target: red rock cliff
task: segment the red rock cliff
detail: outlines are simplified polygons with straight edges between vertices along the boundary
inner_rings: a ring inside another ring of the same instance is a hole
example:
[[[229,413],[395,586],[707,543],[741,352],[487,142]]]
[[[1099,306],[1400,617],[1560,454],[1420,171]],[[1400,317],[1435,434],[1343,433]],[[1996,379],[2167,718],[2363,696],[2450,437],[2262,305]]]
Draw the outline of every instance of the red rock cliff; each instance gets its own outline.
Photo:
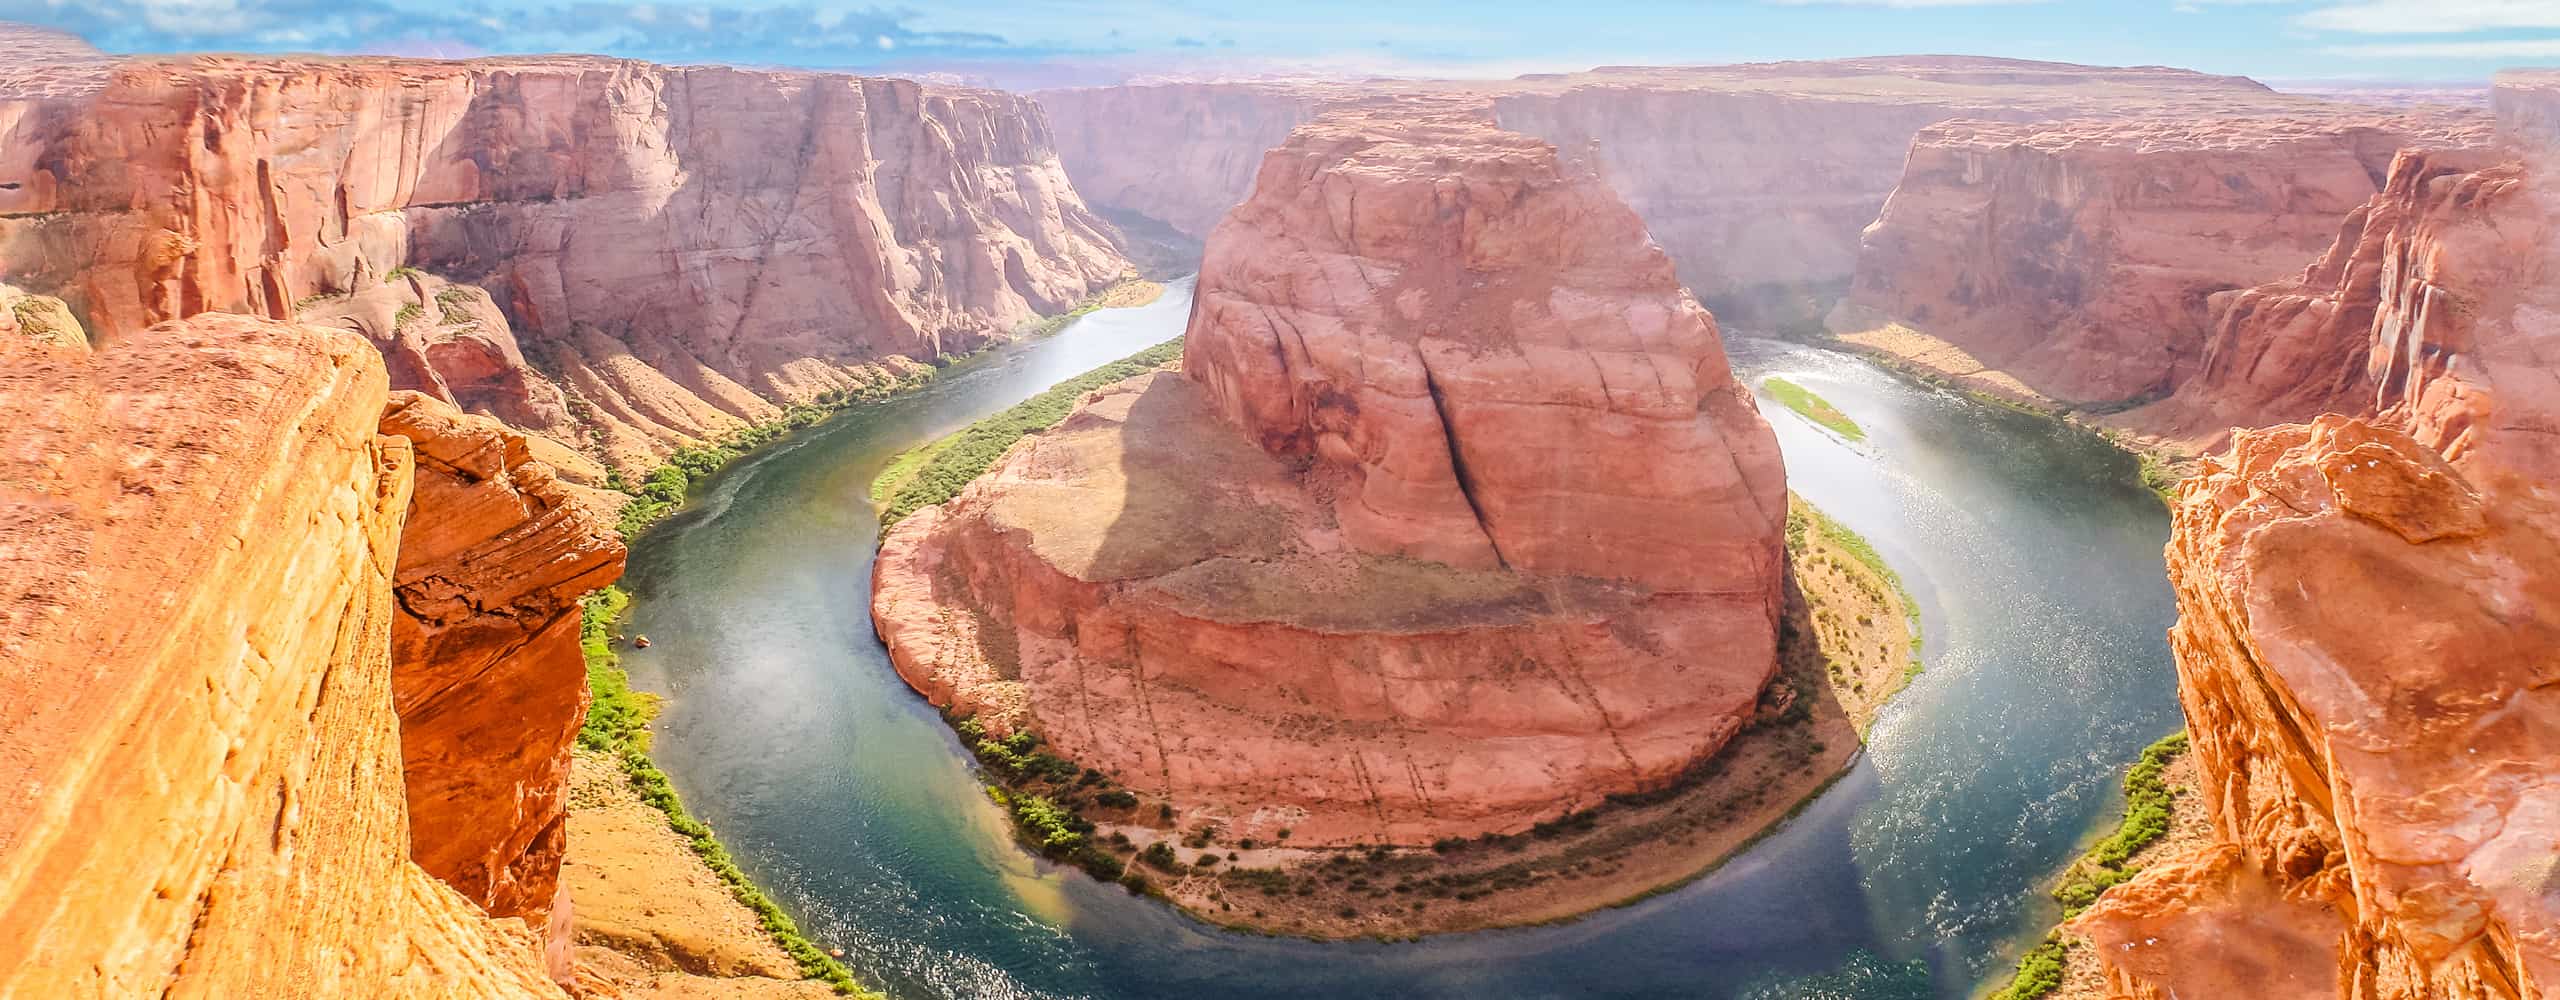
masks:
[[[2172,642],[2217,842],[2108,893],[2082,919],[2120,996],[2332,996],[2362,1000],[2507,1000],[2551,996],[2560,973],[2560,908],[2550,891],[2553,842],[2560,837],[2560,704],[2551,695],[2560,646],[2560,377],[2549,362],[2560,342],[2560,207],[2538,165],[2412,151],[2398,158],[2384,192],[2350,218],[2338,245],[2299,282],[2256,288],[2230,298],[2213,367],[2188,388],[2225,391],[2224,415],[2338,410],[2311,423],[2242,431],[2181,492],[2169,562],[2183,611]]]
[[[398,392],[381,418],[381,432],[411,441],[415,469],[410,513],[400,539],[393,584],[399,611],[392,630],[392,683],[413,832],[409,851],[418,864],[497,917],[521,917],[547,932],[555,976],[568,974],[569,907],[559,873],[566,844],[566,800],[573,746],[590,694],[579,638],[581,597],[620,576],[625,548],[603,513],[583,507],[545,465],[531,459],[524,436],[490,418],[465,415],[416,392]]]
[[[955,501],[904,520],[883,541],[873,613],[900,673],[937,703],[974,714],[993,731],[1037,727],[1064,754],[1241,837],[1293,830],[1293,844],[1418,843],[1526,827],[1617,792],[1656,786],[1717,749],[1744,723],[1773,670],[1784,490],[1773,435],[1727,370],[1715,329],[1625,207],[1544,144],[1468,118],[1407,109],[1319,118],[1269,156],[1254,194],[1212,237],[1181,374],[1149,376],[1096,393],[1057,429],[1026,442]]]
[[[2277,95],[2250,81],[2160,68],[2112,68],[1967,57],[1888,58],[1673,68],[1619,67],[1506,81],[1401,81],[1353,86],[1336,83],[1173,84],[1043,92],[1039,97],[1057,121],[1063,160],[1094,205],[1147,214],[1198,237],[1249,193],[1260,154],[1319,109],[1429,95],[1493,102],[1502,127],[1548,140],[1574,158],[1591,158],[1678,263],[1685,283],[1721,308],[1802,311],[1789,295],[1824,298],[1852,275],[1860,234],[1895,187],[1914,133],[1930,124],[1958,117],[2021,120],[2171,110],[2193,114],[2315,103]]]
[[[1921,131],[1890,200],[1863,239],[1855,283],[1832,328],[1864,342],[1863,331],[1901,328],[1947,343],[1967,358],[1951,364],[1924,354],[1921,360],[1959,375],[1983,368],[2005,373],[2036,394],[2067,403],[2094,405],[2158,399],[2197,372],[2208,350],[2211,295],[2296,273],[2336,237],[2338,220],[2377,192],[2397,149],[2414,142],[2481,146],[2489,139],[2485,115],[2448,112],[2414,115],[2338,110],[2277,115],[2138,117],[2023,124],[1953,121]],[[1891,333],[1872,346],[1902,350]]]
[[[513,396],[463,402],[555,434],[630,467],[682,441],[772,414],[774,404],[879,379],[885,358],[929,359],[984,344],[1113,280],[1125,266],[1065,181],[1036,105],[1009,95],[821,73],[752,71],[565,57],[464,62],[235,60],[122,64],[76,96],[22,89],[1,104],[0,253],[12,282],[70,299],[105,338],[208,309],[284,318],[331,295],[363,291],[404,264],[482,288],[512,321],[512,333],[483,329],[497,358],[541,361]],[[404,388],[436,389],[420,372],[402,370]]]
[[[0,412],[12,429],[0,461],[0,799],[0,996],[562,996],[544,974],[539,936],[514,920],[494,920],[410,861],[412,819],[404,794],[392,655],[399,542],[412,500],[410,443],[377,433],[387,390],[379,358],[360,341],[318,330],[219,315],[122,335],[95,354],[73,345],[0,342]]]

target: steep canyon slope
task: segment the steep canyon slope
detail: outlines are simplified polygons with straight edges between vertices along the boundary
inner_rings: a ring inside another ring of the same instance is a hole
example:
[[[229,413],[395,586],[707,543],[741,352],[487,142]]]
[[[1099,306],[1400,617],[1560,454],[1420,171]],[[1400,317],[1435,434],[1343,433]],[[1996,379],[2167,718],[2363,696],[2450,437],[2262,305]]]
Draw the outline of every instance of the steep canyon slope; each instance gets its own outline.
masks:
[[[2338,243],[2303,278],[2231,295],[2206,372],[2163,406],[2199,430],[2210,420],[2318,419],[2239,432],[2181,492],[2169,560],[2183,615],[2173,635],[2184,703],[2215,828],[2215,843],[2107,893],[2077,924],[2096,944],[2119,996],[2263,995],[2510,1000],[2550,995],[2560,974],[2560,905],[2552,902],[2551,845],[2560,834],[2560,798],[2548,779],[2560,757],[2551,676],[2560,648],[2560,367],[2560,206],[2546,153],[2527,139],[2501,153],[2404,151],[2380,194],[2350,216]]]
[[[0,407],[11,426],[0,489],[0,789],[0,995],[560,997],[539,930],[513,919],[495,919],[411,859],[413,836],[433,812],[412,809],[403,784],[403,728],[395,708],[397,638],[406,630],[397,584],[406,525],[432,520],[433,511],[413,514],[413,441],[381,433],[388,386],[375,352],[350,336],[232,316],[212,316],[121,336],[101,350],[15,339],[0,343]],[[448,828],[447,838],[493,832]]]
[[[2340,220],[2380,190],[2396,151],[2413,144],[2454,148],[2486,146],[2490,131],[2485,114],[2447,111],[2407,113],[2339,109],[2270,114],[2109,118],[2030,123],[1948,122],[1921,131],[1891,197],[1863,238],[1854,283],[1830,327],[1852,341],[2007,394],[2102,409],[2159,399],[2196,373],[2206,354],[2214,295],[2295,274],[2335,238]]]
[[[1180,373],[1157,373],[1095,392],[1057,429],[1029,440],[954,501],[903,520],[883,542],[873,612],[899,672],[920,691],[994,732],[1037,729],[1057,752],[1178,809],[1181,822],[1304,845],[1405,844],[1523,829],[1613,794],[1661,785],[1722,745],[1749,719],[1774,668],[1785,488],[1773,435],[1728,369],[1713,320],[1678,286],[1669,260],[1595,175],[1561,161],[1553,147],[1436,104],[1320,115],[1265,158],[1253,194],[1211,237]]]
[[[68,300],[101,338],[209,310],[289,319],[309,309],[367,333],[394,358],[399,387],[428,391],[634,469],[684,442],[776,414],[777,405],[888,380],[898,363],[926,363],[997,339],[1114,281],[1127,265],[1064,178],[1037,106],[1013,95],[835,74],[662,66],[596,57],[455,61],[210,58],[17,71],[0,103],[0,279]],[[332,300],[406,280],[416,295],[363,324]],[[465,286],[423,285],[405,267]]]
[[[1062,160],[1079,187],[1096,206],[1145,214],[1200,237],[1248,193],[1261,151],[1320,109],[1425,96],[1490,104],[1502,127],[1546,139],[1572,158],[1590,159],[1679,265],[1682,280],[1711,305],[1759,319],[1804,318],[1846,286],[1857,260],[1859,236],[1896,186],[1915,132],[1954,117],[2016,121],[2147,113],[2202,115],[2327,106],[2309,99],[2276,94],[2248,80],[2153,67],[2113,68],[1973,57],[1883,58],[1676,68],[1618,67],[1505,81],[1431,81],[1187,83],[1050,91],[1037,95],[1056,123]]]

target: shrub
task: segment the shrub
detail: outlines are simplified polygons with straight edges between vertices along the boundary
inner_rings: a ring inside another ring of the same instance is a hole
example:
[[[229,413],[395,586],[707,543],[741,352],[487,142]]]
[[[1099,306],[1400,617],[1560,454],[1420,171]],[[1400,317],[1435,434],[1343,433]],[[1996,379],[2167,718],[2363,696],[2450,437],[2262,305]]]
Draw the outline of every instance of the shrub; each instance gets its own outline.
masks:
[[[917,464],[893,462],[875,496],[887,493],[881,521],[884,528],[923,508],[947,501],[986,471],[1015,443],[1028,434],[1048,429],[1064,419],[1079,399],[1093,389],[1141,374],[1179,358],[1182,342],[1177,338],[1061,383],[1005,411],[983,419],[945,439],[926,446],[932,457]],[[902,481],[887,478],[902,475]]]

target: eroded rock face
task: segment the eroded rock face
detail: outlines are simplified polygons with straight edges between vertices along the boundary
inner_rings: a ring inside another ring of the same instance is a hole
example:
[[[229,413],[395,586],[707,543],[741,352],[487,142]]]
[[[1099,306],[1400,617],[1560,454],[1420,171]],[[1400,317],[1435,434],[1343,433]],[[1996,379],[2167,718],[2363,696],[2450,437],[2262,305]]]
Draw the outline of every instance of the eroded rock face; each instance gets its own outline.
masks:
[[[2166,396],[2206,363],[2214,294],[2294,274],[2336,238],[2339,220],[2374,196],[2397,150],[2412,143],[2485,147],[2490,134],[2485,115],[2450,112],[2408,114],[2344,110],[2274,116],[2109,118],[2026,124],[1956,121],[1929,127],[1915,141],[1899,185],[1863,239],[1855,284],[1831,327],[1855,339],[1878,327],[1902,327],[1945,343],[1971,361],[1939,367],[1961,377],[1967,367],[2001,372],[2041,397],[2079,406],[2145,402]]]
[[[315,296],[368,290],[402,264],[482,289],[513,322],[513,334],[559,385],[465,402],[507,419],[543,416],[563,392],[588,452],[634,467],[684,441],[773,415],[776,405],[884,378],[885,359],[932,359],[991,341],[1114,280],[1126,266],[1065,181],[1036,105],[1010,95],[822,73],[767,72],[566,57],[472,62],[239,60],[119,64],[91,93],[0,99],[0,183],[0,251],[17,283],[68,298],[110,339],[163,319],[217,310],[284,318]],[[497,338],[444,338],[443,356],[396,369],[404,387],[454,395],[540,377],[490,370],[517,361]]]
[[[225,315],[123,334],[93,352],[0,339],[0,413],[12,429],[0,462],[0,696],[0,995],[562,997],[544,972],[538,935],[515,920],[495,920],[411,862],[391,659],[399,541],[411,502],[409,443],[377,433],[387,388],[373,349],[340,334]]]
[[[380,432],[408,439],[414,454],[414,488],[392,581],[400,612],[392,628],[392,684],[412,826],[410,857],[494,916],[519,917],[547,930],[553,974],[565,980],[569,972],[568,900],[559,877],[566,840],[566,801],[573,745],[590,696],[579,636],[581,596],[620,577],[624,544],[606,518],[578,503],[547,466],[531,458],[525,437],[490,418],[463,414],[430,397],[406,391],[392,394]]]
[[[1719,311],[1748,312],[1754,321],[1798,318],[1815,301],[1827,306],[1854,272],[1861,235],[1897,184],[1915,132],[1953,118],[2029,121],[2101,114],[2179,113],[2194,116],[2321,104],[2276,94],[2250,81],[2162,68],[2113,68],[1969,57],[1884,58],[1676,68],[1620,67],[1502,81],[1411,81],[1172,84],[1043,92],[1039,97],[1058,125],[1062,157],[1086,197],[1098,206],[1146,214],[1198,236],[1249,193],[1259,155],[1320,110],[1428,96],[1492,104],[1501,127],[1547,140],[1575,158],[1590,160],[1678,263],[1682,280]]]
[[[2484,451],[2457,465],[2401,431],[2333,415],[2309,424],[2243,432],[2182,491],[2169,561],[2183,615],[2173,634],[2185,707],[2218,843],[2196,857],[2156,867],[2102,899],[2078,924],[2096,942],[2116,993],[2134,997],[2279,995],[2369,998],[2515,998],[2544,996],[2560,972],[2560,906],[2551,894],[2552,846],[2560,834],[2560,727],[2552,681],[2560,663],[2560,519],[2547,489],[2510,476]]]
[[[1034,727],[1061,753],[1238,837],[1292,831],[1291,844],[1410,843],[1520,829],[1619,792],[1658,786],[1717,749],[1747,720],[1773,669],[1784,500],[1774,436],[1727,370],[1713,323],[1675,283],[1669,262],[1595,177],[1567,169],[1544,143],[1423,106],[1318,119],[1269,156],[1254,195],[1212,238],[1180,374],[1153,374],[1096,392],[1057,429],[1029,440],[953,502],[903,520],[883,541],[873,613],[902,677],[937,703],[974,715],[993,732]]]
[[[1767,595],[1777,574],[1776,528],[1783,519],[1783,475],[1772,435],[1729,369],[1714,322],[1680,287],[1668,256],[1646,239],[1642,223],[1592,174],[1560,165],[1548,144],[1454,115],[1397,128],[1389,113],[1337,115],[1302,128],[1267,158],[1253,196],[1221,225],[1204,262],[1185,348],[1185,375],[1203,386],[1222,416],[1279,456],[1311,458],[1344,476],[1336,509],[1347,539],[1361,550],[1464,567],[1631,580],[1667,590]]]
[[[2544,146],[2560,146],[2560,70],[2546,69],[2503,70],[2496,75],[2491,97],[2500,133],[2522,142]]]
[[[2384,191],[2348,217],[2336,243],[2301,277],[2215,297],[2215,328],[2200,372],[2169,401],[2124,415],[2126,425],[2178,440],[2211,445],[2230,427],[2299,420],[2328,411],[2382,417],[2456,460],[2484,449],[2498,451],[2494,464],[2527,476],[2560,474],[2560,448],[2551,435],[2560,425],[2560,378],[2547,361],[2559,343],[2560,265],[2560,208],[2537,168],[2522,162],[2498,164],[2486,152],[2409,150],[2396,159]]]

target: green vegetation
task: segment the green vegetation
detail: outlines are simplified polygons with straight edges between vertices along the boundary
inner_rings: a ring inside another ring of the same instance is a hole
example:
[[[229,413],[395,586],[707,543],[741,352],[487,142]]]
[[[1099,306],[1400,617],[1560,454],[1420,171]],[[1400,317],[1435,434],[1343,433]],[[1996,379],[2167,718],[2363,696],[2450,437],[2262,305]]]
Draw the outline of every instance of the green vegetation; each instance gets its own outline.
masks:
[[[2174,506],[2179,485],[2184,477],[2171,463],[2152,451],[2137,451],[2140,479],[2143,485]]]
[[[1773,398],[1791,410],[1851,441],[1864,441],[1866,436],[1862,427],[1826,400],[1797,384],[1782,378],[1770,377],[1762,381],[1763,386]]]
[[[1144,877],[1132,877],[1122,853],[1132,849],[1124,835],[1105,842],[1094,839],[1096,825],[1080,813],[1087,804],[1109,809],[1134,809],[1138,801],[1133,793],[1110,787],[1111,781],[1099,771],[1084,768],[1039,749],[1044,742],[1035,732],[1017,731],[1001,739],[991,737],[975,719],[961,716],[949,724],[992,776],[1003,783],[987,787],[990,799],[1009,812],[1020,840],[1046,858],[1076,865],[1103,882],[1119,882],[1134,893],[1147,891]]]
[[[895,459],[871,488],[874,500],[885,504],[880,517],[884,528],[922,508],[947,501],[994,465],[1005,452],[1024,436],[1057,425],[1087,391],[1169,364],[1180,357],[1181,344],[1179,337],[1061,383],[1013,407]]]
[[[680,449],[635,485],[617,471],[610,472],[604,485],[632,496],[622,509],[617,528],[627,541],[636,540],[646,529],[682,507],[692,487],[705,480],[735,459],[800,429],[813,426],[839,410],[863,403],[874,402],[918,386],[934,377],[933,369],[924,369],[899,378],[869,384],[857,391],[835,390],[820,394],[813,402],[791,406],[779,418],[742,428],[718,439]]]
[[[2127,867],[2128,858],[2166,835],[2172,819],[2175,792],[2165,782],[2164,771],[2173,759],[2189,750],[2188,737],[2182,732],[2165,737],[2144,750],[2122,779],[2126,800],[2124,816],[2117,830],[2094,846],[2065,876],[2052,893],[2069,919],[2093,903],[2100,893],[2131,878],[2137,869]]]
[[[434,298],[439,307],[441,322],[446,325],[457,325],[472,322],[472,318],[466,309],[474,297],[474,291],[466,286],[450,286],[438,292]]]
[[[612,643],[620,637],[619,624],[630,603],[629,594],[617,586],[609,586],[589,594],[582,602],[581,641],[593,700],[577,739],[581,746],[606,752],[629,748],[645,751],[649,745],[648,724],[659,711],[661,698],[630,689],[627,673],[620,667]]]
[[[1150,302],[1161,295],[1162,287],[1143,280],[1130,271],[1121,281],[1090,296],[1073,308],[1063,313],[1043,318],[1016,331],[1017,339],[1036,339],[1054,335],[1076,319],[1103,308],[1140,305]]]
[[[773,899],[756,886],[704,824],[690,816],[668,778],[648,756],[646,723],[657,707],[653,696],[631,692],[611,646],[630,597],[618,588],[608,587],[589,596],[582,614],[581,640],[596,701],[578,740],[583,746],[612,755],[643,800],[666,815],[670,828],[686,839],[691,850],[728,886],[734,898],[757,914],[761,926],[791,956],[805,977],[829,983],[839,994],[876,1000],[886,997],[861,985],[848,968],[810,941]]]
[[[423,316],[423,307],[415,302],[402,305],[395,313],[394,320],[394,329],[404,328]]]
[[[1870,541],[1791,493],[1791,502],[1785,528],[1786,546],[1790,552],[1801,555],[1805,551],[1809,532],[1818,529],[1824,542],[1846,553],[1891,586],[1905,613],[1912,638],[1910,672],[1915,675],[1921,670],[1920,652],[1923,644],[1918,604],[1903,579],[1883,557]]]
[[[2061,985],[2064,975],[2064,964],[2068,945],[2056,934],[2047,937],[2023,956],[2011,981],[2007,986],[1989,995],[1985,1000],[2032,1000],[2046,996]]]
[[[418,276],[421,272],[416,267],[404,266],[395,267],[384,275],[385,281],[399,281]]]
[[[2175,791],[2166,783],[2165,772],[2171,761],[2189,750],[2189,739],[2183,731],[2163,738],[2146,748],[2122,779],[2126,798],[2125,815],[2115,831],[2101,840],[2067,870],[2051,893],[2062,908],[2062,919],[2071,919],[2091,905],[2107,889],[2129,880],[2139,869],[2127,864],[2132,856],[2165,836],[2173,819]],[[2035,1000],[2048,995],[2062,983],[2069,944],[2057,930],[2024,954],[2010,983],[1987,996],[1985,1000]]]

